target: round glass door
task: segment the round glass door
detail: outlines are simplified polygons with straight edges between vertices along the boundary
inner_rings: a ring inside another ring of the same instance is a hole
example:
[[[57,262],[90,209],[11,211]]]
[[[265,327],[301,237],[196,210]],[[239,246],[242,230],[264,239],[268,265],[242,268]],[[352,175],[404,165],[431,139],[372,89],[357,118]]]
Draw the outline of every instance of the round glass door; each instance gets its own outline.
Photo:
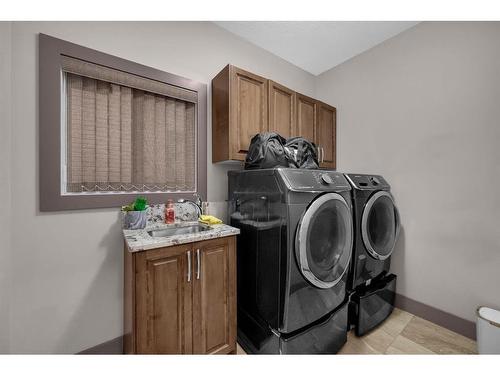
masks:
[[[334,193],[328,193],[321,196],[312,203],[303,215],[296,234],[296,255],[300,270],[306,279],[314,285],[320,288],[329,288],[337,284],[347,270],[352,252],[353,234],[352,216],[349,206],[341,195]]]
[[[391,194],[385,191],[379,191],[372,196],[368,201],[363,212],[361,224],[361,229],[363,241],[366,248],[370,255],[379,260],[383,260],[389,257],[393,252],[399,232],[399,215]]]

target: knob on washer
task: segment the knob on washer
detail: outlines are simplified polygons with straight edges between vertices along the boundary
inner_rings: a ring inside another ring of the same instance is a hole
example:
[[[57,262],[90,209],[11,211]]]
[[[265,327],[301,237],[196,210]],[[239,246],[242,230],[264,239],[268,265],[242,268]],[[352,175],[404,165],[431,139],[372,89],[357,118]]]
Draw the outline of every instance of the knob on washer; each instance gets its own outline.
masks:
[[[327,174],[322,174],[321,177],[322,182],[328,185],[329,184],[333,183],[333,181],[331,177]]]

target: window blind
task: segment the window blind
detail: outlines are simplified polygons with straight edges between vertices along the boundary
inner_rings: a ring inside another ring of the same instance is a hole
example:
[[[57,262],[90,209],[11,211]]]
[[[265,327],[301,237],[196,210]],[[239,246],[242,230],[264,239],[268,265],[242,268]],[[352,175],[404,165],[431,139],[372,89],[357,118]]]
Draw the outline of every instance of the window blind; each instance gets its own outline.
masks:
[[[132,74],[90,62],[63,55],[61,58],[61,64],[63,72],[72,73],[81,76],[116,84],[149,92],[166,96],[172,98],[195,103],[197,102],[197,93],[190,90],[186,89],[162,82]]]
[[[195,191],[196,162],[195,105],[192,100],[196,98],[196,93],[159,82],[106,68],[101,71],[99,64],[89,68],[88,63],[79,66],[73,61],[74,65],[63,64],[66,88],[67,160],[66,191],[70,193],[103,192],[159,191],[163,192],[184,191]],[[122,83],[130,83],[132,87]]]

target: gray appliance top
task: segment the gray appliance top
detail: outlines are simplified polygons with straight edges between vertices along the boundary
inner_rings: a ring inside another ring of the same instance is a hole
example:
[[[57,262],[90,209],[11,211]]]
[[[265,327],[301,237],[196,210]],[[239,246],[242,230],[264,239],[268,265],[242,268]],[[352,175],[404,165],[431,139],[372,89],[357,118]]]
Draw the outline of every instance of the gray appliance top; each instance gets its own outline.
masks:
[[[357,174],[345,174],[347,179],[355,189],[364,190],[389,190],[390,186],[383,177],[379,175]]]
[[[349,183],[346,179],[343,174],[332,170],[317,170],[305,169],[283,168],[278,168],[278,172],[289,189],[293,191],[310,191],[314,192],[333,191],[342,191],[351,190]]]

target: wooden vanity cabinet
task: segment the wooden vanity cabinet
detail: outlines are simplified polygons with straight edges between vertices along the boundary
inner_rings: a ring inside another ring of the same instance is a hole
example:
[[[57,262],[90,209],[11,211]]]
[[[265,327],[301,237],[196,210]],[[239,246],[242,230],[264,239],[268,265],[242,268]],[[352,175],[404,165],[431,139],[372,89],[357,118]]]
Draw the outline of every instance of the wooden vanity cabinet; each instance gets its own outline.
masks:
[[[218,354],[236,353],[236,242],[233,236],[132,253],[125,247],[124,329],[125,331],[124,350],[127,354]]]

